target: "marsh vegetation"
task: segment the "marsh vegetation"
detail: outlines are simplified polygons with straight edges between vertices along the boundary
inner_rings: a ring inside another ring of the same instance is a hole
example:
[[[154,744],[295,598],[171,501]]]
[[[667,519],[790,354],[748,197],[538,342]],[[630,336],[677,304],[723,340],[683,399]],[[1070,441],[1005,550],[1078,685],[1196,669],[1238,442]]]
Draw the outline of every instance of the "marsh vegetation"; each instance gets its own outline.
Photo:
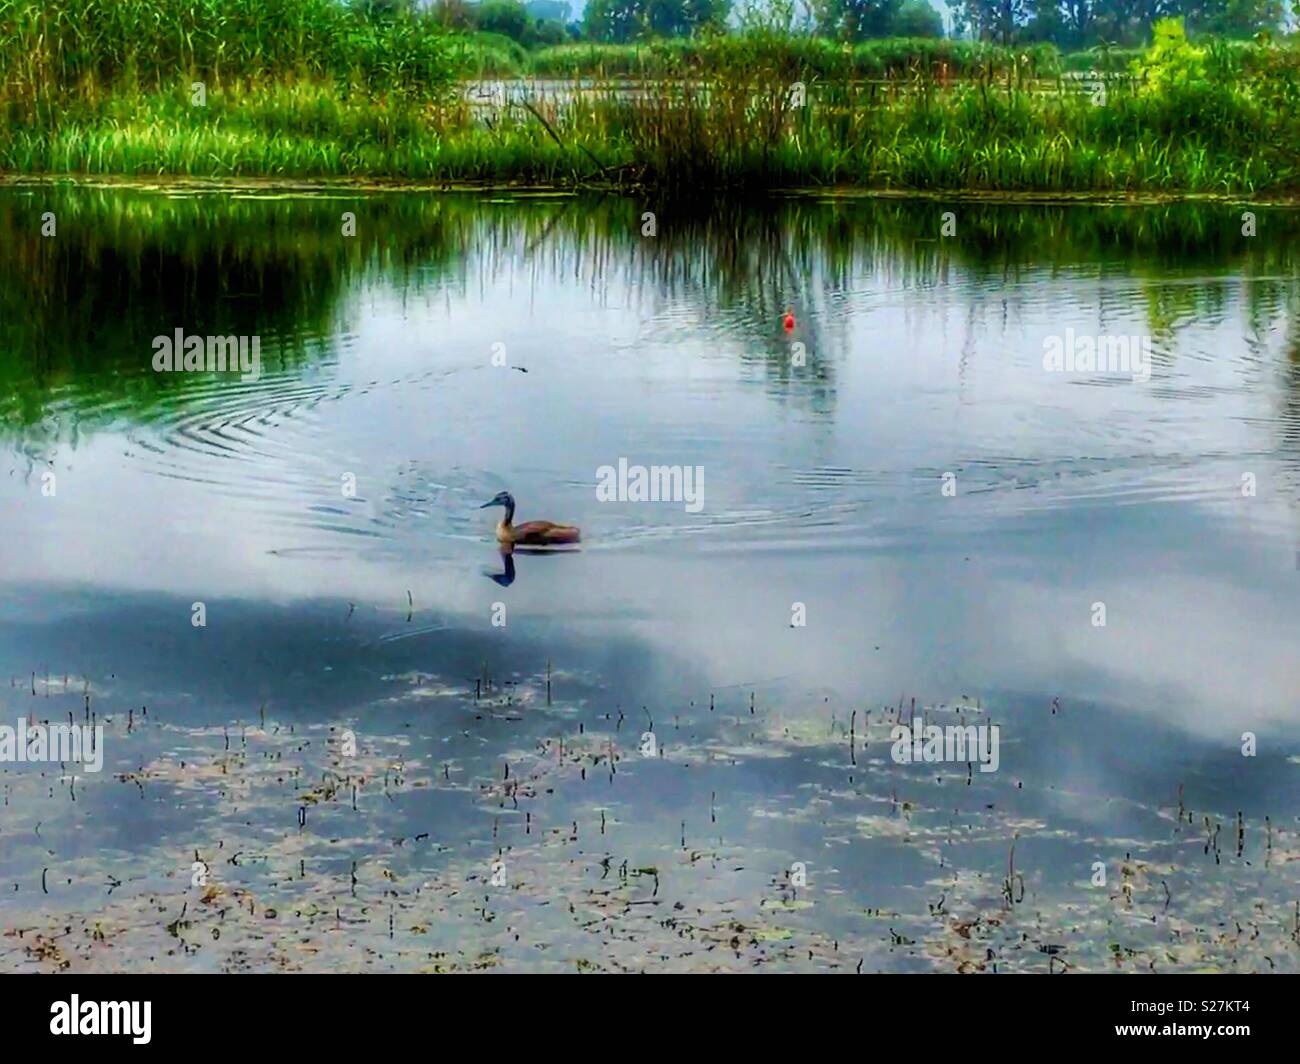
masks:
[[[715,189],[851,185],[877,189],[1285,195],[1300,184],[1300,53],[1289,44],[1188,41],[1179,23],[1159,26],[1154,43],[1132,60],[1115,60],[1103,49],[1090,79],[1074,77],[1053,44],[1015,46],[941,40],[870,40],[851,45],[764,28],[649,43],[563,44],[529,52],[526,64],[499,64],[433,14],[400,8],[383,14],[326,0],[292,3],[141,0],[106,6],[89,0],[0,1],[0,169],[22,173],[383,178],[422,181]],[[495,107],[476,106],[463,82],[509,71],[546,79],[492,91]]]

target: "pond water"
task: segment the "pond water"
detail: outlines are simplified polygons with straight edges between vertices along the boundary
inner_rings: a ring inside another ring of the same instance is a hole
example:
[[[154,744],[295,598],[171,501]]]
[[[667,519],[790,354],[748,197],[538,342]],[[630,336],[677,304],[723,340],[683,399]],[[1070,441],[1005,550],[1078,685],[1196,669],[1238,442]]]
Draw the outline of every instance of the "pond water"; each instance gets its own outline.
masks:
[[[1300,657],[1300,319],[1295,212],[1222,206],[1047,206],[806,197],[697,210],[614,197],[31,185],[0,188],[0,719],[102,725],[102,766],[0,762],[0,966],[23,970],[1106,970],[1300,970]],[[998,766],[895,758],[892,727],[912,719],[999,729]],[[256,336],[257,373],[155,372],[156,336]],[[487,501],[508,489],[519,515],[581,525],[579,549],[500,554]],[[621,463],[691,472],[695,502],[601,498],[601,469]],[[1102,367],[1050,362],[1065,347],[1106,351]]]

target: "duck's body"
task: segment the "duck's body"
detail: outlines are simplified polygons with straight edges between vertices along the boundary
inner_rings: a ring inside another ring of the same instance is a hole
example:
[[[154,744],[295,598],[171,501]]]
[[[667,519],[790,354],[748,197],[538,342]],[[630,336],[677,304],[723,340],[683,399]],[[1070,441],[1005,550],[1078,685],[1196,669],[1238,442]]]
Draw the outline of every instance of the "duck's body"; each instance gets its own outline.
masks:
[[[574,526],[558,524],[547,521],[531,521],[515,526],[513,522],[515,503],[509,492],[502,492],[481,508],[497,505],[505,507],[505,513],[496,530],[498,543],[505,547],[522,546],[553,546],[574,544],[580,541],[580,529]]]
[[[497,539],[500,544],[509,546],[522,545],[542,546],[574,544],[580,541],[580,531],[577,527],[557,524],[545,521],[533,521],[514,526],[504,519],[497,525]]]

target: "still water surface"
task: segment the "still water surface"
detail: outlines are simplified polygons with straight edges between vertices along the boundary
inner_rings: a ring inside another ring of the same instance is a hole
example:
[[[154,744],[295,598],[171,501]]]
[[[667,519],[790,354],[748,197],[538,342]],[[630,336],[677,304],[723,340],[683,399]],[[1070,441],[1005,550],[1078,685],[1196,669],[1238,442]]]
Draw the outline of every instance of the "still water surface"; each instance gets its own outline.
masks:
[[[0,764],[0,961],[6,969],[344,969],[1293,970],[1299,969],[1300,679],[1300,346],[1295,213],[1261,210],[1253,239],[1228,207],[958,206],[955,236],[939,238],[943,204],[797,200],[693,215],[660,207],[655,238],[641,236],[645,203],[605,198],[17,187],[0,190],[0,716],[104,725],[104,771]],[[914,707],[933,721],[999,725],[999,771],[893,762],[889,727]],[[175,331],[260,336],[261,377],[152,372],[153,340]],[[597,501],[595,471],[620,461],[702,468],[705,505]],[[1044,343],[1072,335],[1150,337],[1150,375],[1045,372]],[[580,524],[583,548],[557,556],[498,554],[485,501],[504,488],[518,499],[518,517]],[[55,212],[57,236],[40,236],[42,212]]]

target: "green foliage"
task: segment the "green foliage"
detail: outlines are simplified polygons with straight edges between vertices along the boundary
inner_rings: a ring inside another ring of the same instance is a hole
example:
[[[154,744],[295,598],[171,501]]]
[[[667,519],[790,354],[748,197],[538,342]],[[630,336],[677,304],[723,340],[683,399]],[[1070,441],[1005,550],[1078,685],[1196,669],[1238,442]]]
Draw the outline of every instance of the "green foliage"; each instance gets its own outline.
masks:
[[[807,0],[739,0],[739,4],[732,6],[735,20],[742,34],[755,34],[759,33],[789,35],[801,28],[802,17],[807,9]]]
[[[1155,21],[1152,30],[1152,45],[1134,62],[1134,69],[1144,80],[1144,91],[1157,94],[1167,93],[1175,89],[1187,87],[1205,78],[1205,50],[1188,43],[1182,18],[1166,18]]]
[[[587,0],[583,22],[583,35],[593,41],[612,43],[624,43],[635,39],[641,31],[641,6],[638,0]]]
[[[1012,50],[985,43],[936,38],[871,40],[848,46],[820,37],[779,35],[765,30],[750,33],[692,39],[652,40],[637,44],[576,43],[535,51],[530,60],[530,70],[539,76],[662,77],[705,75],[714,70],[770,65],[778,68],[789,80],[810,79],[878,78],[920,73],[951,77],[1016,71],[1019,76],[1055,76],[1060,69],[1060,56],[1052,45],[1040,44]]]
[[[1300,189],[1299,69],[1293,49],[1274,49],[1268,63],[1248,79],[1223,74],[1234,61],[1207,48],[1201,79],[1153,93],[1142,82],[1114,81],[1104,107],[1093,106],[1085,92],[985,75],[947,84],[923,71],[884,81],[807,79],[807,104],[794,107],[788,93],[790,56],[776,49],[758,53],[752,44],[709,77],[654,79],[633,95],[608,87],[538,99],[535,113],[519,106],[491,110],[488,123],[466,101],[431,105],[398,97],[387,107],[321,82],[229,87],[196,109],[177,91],[115,97],[82,107],[57,125],[10,129],[0,140],[0,169],[12,171],[327,177],[365,176],[430,181],[472,181],[651,186],[667,193],[827,185],[907,189],[1069,192],[1287,193]]]
[[[478,6],[475,18],[477,28],[483,32],[500,34],[508,37],[517,42],[523,43],[533,20],[520,0],[482,0]]]
[[[0,108],[57,123],[70,103],[100,94],[186,88],[196,80],[215,90],[232,78],[256,79],[317,78],[334,83],[340,90],[353,89],[372,93],[427,94],[450,88],[454,76],[444,31],[428,17],[407,6],[344,5],[330,0],[0,0]]]
[[[566,40],[568,36],[562,19],[567,16],[569,5],[563,0],[482,0],[470,4],[464,0],[439,0],[429,10],[429,17],[441,26],[471,35],[481,33],[507,38],[526,48],[558,44]]]
[[[1261,31],[1277,31],[1282,25],[1284,0],[957,0],[954,11],[957,25],[979,39],[1005,42],[1050,41],[1069,51],[1102,45],[1132,47],[1145,43],[1155,23],[1164,18],[1181,18],[1193,35],[1211,34],[1241,39],[1252,37]]]
[[[1262,29],[1272,30],[1281,26],[1283,18],[1283,5],[1280,0],[1200,0],[1175,10],[1184,15],[1187,26],[1196,32],[1241,39],[1252,37]]]
[[[367,18],[373,20],[381,20],[408,15],[414,12],[417,6],[414,0],[351,0],[350,6],[361,13]]]
[[[1037,6],[1036,0],[958,0],[957,11],[961,22],[977,39],[995,41],[1008,45],[1022,37],[1024,28],[1031,20],[1032,15]]]
[[[1180,22],[1158,23],[1153,42],[1125,77],[1110,48],[1091,55],[1113,73],[1105,107],[1094,107],[1074,79],[1059,78],[1061,57],[1051,44],[1014,47],[945,39],[869,40],[853,44],[760,28],[741,34],[706,32],[633,44],[570,44],[531,52],[501,33],[449,33],[442,24],[448,13],[301,0],[0,0],[0,171],[52,173],[361,176],[447,181],[638,184],[683,190],[847,184],[900,188],[1072,191],[1288,192],[1300,189],[1300,50],[1289,44],[1188,41]],[[595,81],[536,100],[536,108],[487,106],[455,92],[456,77],[499,72]],[[635,93],[600,81],[623,74],[646,79]],[[207,83],[206,106],[192,106],[190,81]],[[788,90],[795,81],[806,86],[806,104],[795,106]]]
[[[943,22],[937,10],[926,0],[903,0],[891,20],[890,29],[891,36],[906,38],[938,38],[943,36]]]
[[[457,70],[469,77],[496,76],[521,76],[531,71],[531,57],[527,49],[517,42],[503,35],[483,32],[475,32],[466,34],[456,34],[451,39],[452,57]]]
[[[1143,53],[1144,49],[1094,46],[1088,49],[1062,55],[1062,69],[1071,72],[1085,72],[1094,71],[1108,73],[1121,73],[1128,72]]]
[[[833,39],[854,42],[870,38],[884,37],[890,32],[900,8],[900,0],[814,0],[813,6],[817,27],[820,33]]]
[[[719,30],[724,26],[730,9],[730,0],[588,0],[583,23],[584,34],[593,41],[623,43],[645,37],[687,37],[709,30]]]

